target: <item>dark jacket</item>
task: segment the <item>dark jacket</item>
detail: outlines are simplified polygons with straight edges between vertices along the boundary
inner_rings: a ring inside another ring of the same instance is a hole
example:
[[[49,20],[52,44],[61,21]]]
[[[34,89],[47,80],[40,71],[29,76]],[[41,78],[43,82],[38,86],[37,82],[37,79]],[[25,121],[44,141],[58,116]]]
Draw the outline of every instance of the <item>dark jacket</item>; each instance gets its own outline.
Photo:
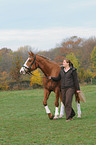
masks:
[[[79,84],[77,76],[76,68],[72,67],[70,67],[70,69],[66,72],[64,71],[64,67],[61,67],[61,69],[58,76],[56,77],[51,77],[52,80],[57,81],[61,80],[61,89],[64,88],[70,88],[74,87],[76,90],[80,90]]]

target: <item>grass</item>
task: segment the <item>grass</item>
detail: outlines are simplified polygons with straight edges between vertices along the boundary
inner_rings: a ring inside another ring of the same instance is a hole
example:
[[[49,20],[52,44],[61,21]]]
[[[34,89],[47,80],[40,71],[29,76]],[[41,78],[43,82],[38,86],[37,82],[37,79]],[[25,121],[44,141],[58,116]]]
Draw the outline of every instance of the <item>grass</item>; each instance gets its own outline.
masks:
[[[49,120],[49,119],[47,115],[43,106],[43,98],[44,90],[40,89],[30,90],[14,91],[10,91],[0,92],[0,145],[60,145],[95,145],[96,143],[96,85],[89,85],[87,86],[83,86],[81,87],[83,92],[84,92],[86,99],[86,103],[81,102],[82,116],[82,118],[77,118],[77,116],[75,116],[73,121],[67,122],[65,122],[65,116],[63,119],[53,120]],[[53,114],[54,113],[55,107],[54,105],[55,97],[54,93],[52,93],[48,101],[48,105]],[[76,103],[74,98],[73,103],[73,107],[76,112],[77,108]]]

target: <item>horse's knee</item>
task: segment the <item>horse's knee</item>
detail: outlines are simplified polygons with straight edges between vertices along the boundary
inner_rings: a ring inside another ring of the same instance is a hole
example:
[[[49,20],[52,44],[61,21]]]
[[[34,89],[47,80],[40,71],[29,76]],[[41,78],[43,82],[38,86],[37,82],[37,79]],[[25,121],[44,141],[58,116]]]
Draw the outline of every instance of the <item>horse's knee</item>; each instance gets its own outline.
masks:
[[[46,106],[47,106],[47,103],[44,99],[43,101],[43,105]]]
[[[43,104],[45,106],[47,106],[47,101],[49,97],[50,93],[49,91],[45,89],[44,91],[44,95]]]

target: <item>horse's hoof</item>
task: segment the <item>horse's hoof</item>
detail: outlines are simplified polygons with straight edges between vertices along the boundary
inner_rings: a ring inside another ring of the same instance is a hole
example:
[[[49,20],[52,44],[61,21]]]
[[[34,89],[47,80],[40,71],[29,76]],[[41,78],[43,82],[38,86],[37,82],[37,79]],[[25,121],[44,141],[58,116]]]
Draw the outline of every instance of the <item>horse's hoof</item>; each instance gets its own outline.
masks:
[[[60,116],[59,115],[59,119],[62,119],[64,117]]]
[[[81,114],[78,114],[77,118],[81,118]]]
[[[50,120],[53,120],[54,117],[52,113],[49,113],[48,115]]]
[[[54,117],[53,120],[57,120],[58,118],[59,117]]]

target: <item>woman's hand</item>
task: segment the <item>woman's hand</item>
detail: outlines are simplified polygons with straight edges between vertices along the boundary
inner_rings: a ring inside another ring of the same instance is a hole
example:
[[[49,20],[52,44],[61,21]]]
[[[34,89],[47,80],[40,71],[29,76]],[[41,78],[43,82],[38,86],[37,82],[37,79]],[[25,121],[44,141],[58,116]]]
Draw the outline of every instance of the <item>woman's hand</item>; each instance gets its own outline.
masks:
[[[80,90],[77,90],[77,93],[80,93]]]
[[[49,76],[49,79],[51,79],[51,76]]]

